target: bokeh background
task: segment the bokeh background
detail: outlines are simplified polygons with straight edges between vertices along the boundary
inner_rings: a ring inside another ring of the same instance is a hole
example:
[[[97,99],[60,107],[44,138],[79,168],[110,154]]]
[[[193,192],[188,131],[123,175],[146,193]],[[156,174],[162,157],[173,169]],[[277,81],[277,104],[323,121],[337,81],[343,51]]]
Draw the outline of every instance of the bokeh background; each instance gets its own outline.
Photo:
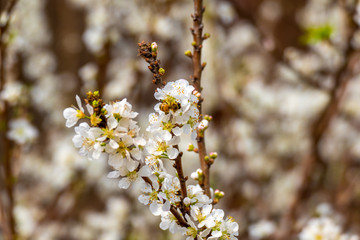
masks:
[[[213,116],[206,138],[207,150],[218,152],[219,157],[211,169],[211,187],[225,191],[225,196],[216,207],[222,208],[238,222],[240,227],[239,239],[261,239],[250,234],[250,226],[262,220],[269,220],[277,230],[288,211],[306,175],[306,186],[296,205],[294,240],[306,220],[321,212],[331,212],[346,232],[360,233],[360,133],[360,85],[358,55],[360,44],[360,33],[357,28],[358,17],[356,1],[315,0],[205,0],[204,30],[212,36],[204,42],[203,61],[208,62],[202,77],[204,113]],[[165,80],[189,79],[192,72],[192,63],[183,53],[191,47],[192,38],[189,29],[192,24],[193,0],[18,0],[14,6],[6,32],[1,32],[1,64],[4,70],[0,89],[1,129],[1,195],[0,240],[5,230],[9,205],[5,160],[10,158],[12,169],[13,208],[16,229],[19,239],[100,240],[137,239],[183,239],[159,228],[160,218],[152,216],[148,208],[137,201],[138,191],[136,185],[127,191],[118,189],[116,181],[106,178],[108,167],[106,162],[89,161],[80,156],[72,143],[73,130],[66,128],[62,112],[65,107],[76,105],[75,94],[84,97],[87,91],[99,90],[106,101],[127,98],[139,115],[137,119],[144,130],[155,102],[153,95],[155,87],[151,82],[152,77],[143,59],[137,56],[137,43],[143,40],[158,43],[161,65],[166,69]],[[183,165],[188,176],[199,167],[197,155],[185,152]],[[20,138],[8,133],[19,125],[25,127]],[[0,9],[4,12],[11,0],[0,0]],[[1,14],[0,23],[5,23],[8,16]],[[184,152],[188,142],[184,141],[182,148]],[[307,170],[306,162],[313,162]]]

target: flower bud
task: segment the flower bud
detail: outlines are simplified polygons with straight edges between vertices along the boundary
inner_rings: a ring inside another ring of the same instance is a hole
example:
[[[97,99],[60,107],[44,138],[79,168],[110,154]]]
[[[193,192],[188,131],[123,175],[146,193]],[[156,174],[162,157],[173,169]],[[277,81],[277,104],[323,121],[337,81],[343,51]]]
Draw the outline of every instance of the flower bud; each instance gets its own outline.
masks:
[[[189,50],[188,50],[184,52],[185,56],[192,57],[192,52]]]
[[[206,130],[208,127],[208,122],[209,124],[208,120],[204,119],[199,123],[198,129],[201,130]]]
[[[217,152],[210,152],[209,154],[210,158],[215,159],[218,157],[218,156]]]
[[[205,33],[203,36],[203,39],[207,39],[211,36],[210,35],[209,33]]]
[[[165,73],[165,69],[164,68],[160,68],[159,71],[159,73],[162,77]]]
[[[183,203],[187,206],[189,206],[191,203],[191,199],[189,197],[185,197],[187,198],[184,198]]]
[[[214,118],[213,117],[209,115],[205,115],[204,118],[206,120],[210,121]]]
[[[192,179],[197,180],[202,179],[203,175],[203,173],[201,169],[200,168],[196,170],[197,171],[190,174],[192,175],[190,175]]]
[[[193,93],[197,98],[200,98],[201,97],[201,93],[196,90],[194,90]]]
[[[196,46],[196,42],[194,41],[190,44],[192,44],[192,46]]]
[[[158,49],[158,46],[156,42],[154,42],[151,44],[151,48],[152,52],[155,52],[156,53]]]
[[[214,191],[214,194],[215,198],[220,199],[224,197],[224,192],[217,189]]]
[[[188,146],[187,151],[190,151],[188,152],[194,151],[194,145],[190,143]]]

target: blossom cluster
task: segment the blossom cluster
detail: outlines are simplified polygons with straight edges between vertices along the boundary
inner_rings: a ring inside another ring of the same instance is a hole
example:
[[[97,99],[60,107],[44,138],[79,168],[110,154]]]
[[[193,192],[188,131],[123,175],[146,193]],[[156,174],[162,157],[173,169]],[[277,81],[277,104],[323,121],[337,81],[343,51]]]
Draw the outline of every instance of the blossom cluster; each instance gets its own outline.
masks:
[[[321,217],[319,218],[314,218],[309,221],[305,227],[301,232],[299,236],[299,240],[314,240],[318,239],[339,240],[358,240],[359,238],[358,236],[354,235],[346,234],[342,233],[341,228],[338,224],[336,224],[332,218],[326,217]]]
[[[141,203],[149,206],[151,213],[156,216],[161,216],[160,228],[164,230],[168,229],[172,233],[180,233],[190,239],[236,239],[238,232],[238,225],[231,216],[226,218],[223,210],[214,208],[214,203],[225,194],[217,190],[210,196],[205,195],[204,191],[200,185],[186,185],[183,173],[176,168],[178,174],[174,175],[165,168],[164,161],[175,161],[175,166],[181,159],[182,155],[178,146],[182,135],[190,134],[194,139],[198,131],[205,130],[201,125],[197,105],[200,96],[186,80],[182,79],[173,82],[169,82],[162,89],[158,88],[154,96],[160,102],[154,106],[155,112],[149,115],[149,125],[146,130],[146,138],[140,134],[140,128],[134,119],[138,114],[132,110],[131,104],[125,99],[108,104],[104,104],[100,97],[98,92],[89,92],[86,101],[87,115],[78,95],[77,98],[78,108],[73,107],[65,109],[63,114],[67,121],[65,126],[70,127],[75,126],[79,119],[88,119],[90,123],[82,122],[75,129],[76,134],[73,139],[75,147],[80,149],[80,154],[90,159],[106,159],[113,170],[108,174],[109,178],[120,178],[118,187],[126,189],[135,181],[140,183],[142,194],[137,198]],[[201,171],[198,171],[192,175],[201,175]]]
[[[299,235],[299,240],[315,240],[319,239],[338,240],[359,240],[359,236],[343,232],[340,224],[336,221],[339,217],[333,210],[331,206],[326,203],[322,203],[317,207],[316,212],[319,216],[310,219],[306,224],[302,230]]]

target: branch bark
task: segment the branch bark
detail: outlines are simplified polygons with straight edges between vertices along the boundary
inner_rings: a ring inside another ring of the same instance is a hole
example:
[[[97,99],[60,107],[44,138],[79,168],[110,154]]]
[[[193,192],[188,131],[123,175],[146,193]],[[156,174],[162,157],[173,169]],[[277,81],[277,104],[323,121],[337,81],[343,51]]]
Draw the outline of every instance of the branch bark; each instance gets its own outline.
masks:
[[[192,15],[193,21],[193,27],[191,28],[191,32],[193,36],[193,52],[192,56],[193,70],[193,83],[196,90],[201,93],[202,90],[201,85],[201,76],[203,69],[201,58],[201,53],[203,41],[204,39],[202,34],[203,32],[203,24],[202,22],[203,18],[203,14],[205,10],[202,0],[194,0],[194,14]],[[198,147],[199,159],[204,176],[203,187],[205,194],[209,197],[211,197],[210,188],[210,172],[209,170],[210,166],[205,162],[206,150],[204,134],[200,135],[198,131],[197,143]],[[202,119],[202,100],[199,100],[198,107],[200,115],[200,122]]]
[[[11,158],[11,149],[12,149],[10,140],[7,138],[6,134],[9,128],[10,108],[7,102],[4,102],[4,107],[3,111],[0,116],[0,122],[2,122],[3,128],[1,129],[1,133],[2,153],[0,165],[3,170],[3,178],[4,186],[7,198],[7,202],[2,205],[5,209],[1,209],[5,214],[6,221],[5,232],[7,235],[5,239],[16,239],[16,233],[14,213],[14,193],[13,189],[14,185],[14,179]],[[5,13],[8,15],[8,18],[4,24],[0,28],[0,93],[4,88],[6,76],[5,64],[7,53],[7,45],[4,38],[9,25],[9,20],[16,4],[18,0],[10,0],[1,15]],[[4,204],[7,204],[6,209]]]

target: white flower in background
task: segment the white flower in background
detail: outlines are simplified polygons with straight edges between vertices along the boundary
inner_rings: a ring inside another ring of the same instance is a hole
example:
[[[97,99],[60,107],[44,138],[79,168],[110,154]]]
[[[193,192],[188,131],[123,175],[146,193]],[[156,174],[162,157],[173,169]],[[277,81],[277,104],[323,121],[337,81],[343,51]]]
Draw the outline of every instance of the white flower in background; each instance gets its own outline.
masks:
[[[275,231],[276,230],[276,226],[273,222],[266,220],[262,220],[254,224],[250,225],[249,230],[249,232],[250,238],[256,240],[265,239],[272,235]]]
[[[96,77],[98,73],[97,65],[93,63],[89,63],[80,68],[80,69],[78,73],[83,82],[86,87],[86,89],[94,89],[96,86]]]
[[[316,208],[316,211],[319,215],[323,217],[326,216],[330,216],[334,214],[334,213],[333,209],[331,205],[327,203],[323,203],[319,204]]]
[[[343,234],[339,239],[340,240],[359,240],[360,238],[356,235],[347,234]]]
[[[67,108],[63,111],[63,115],[66,120],[66,127],[71,128],[69,127],[73,127],[77,123],[79,119],[83,118],[85,116],[84,112],[84,108],[82,106],[81,100],[79,96],[77,95],[76,94],[76,99],[79,109],[72,107]]]
[[[314,218],[309,221],[303,229],[299,235],[299,239],[302,240],[316,240],[320,239],[333,240],[338,240],[341,234],[341,228],[330,218],[326,217],[322,217],[320,218]]]
[[[10,129],[7,134],[8,138],[14,141],[18,144],[22,144],[29,143],[36,139],[38,136],[38,130],[28,122],[28,120],[21,118],[19,119],[11,120],[9,124],[10,128]]]
[[[12,105],[18,103],[21,98],[23,95],[24,90],[24,86],[21,84],[17,82],[6,82],[4,86],[3,92],[2,90],[0,93],[0,99],[1,99],[8,102],[8,103]]]
[[[83,36],[83,40],[88,48],[91,52],[96,53],[100,51],[103,47],[105,43],[106,39],[105,38],[106,34],[105,33],[105,29],[100,27],[91,27],[93,28],[89,28],[84,32]]]

